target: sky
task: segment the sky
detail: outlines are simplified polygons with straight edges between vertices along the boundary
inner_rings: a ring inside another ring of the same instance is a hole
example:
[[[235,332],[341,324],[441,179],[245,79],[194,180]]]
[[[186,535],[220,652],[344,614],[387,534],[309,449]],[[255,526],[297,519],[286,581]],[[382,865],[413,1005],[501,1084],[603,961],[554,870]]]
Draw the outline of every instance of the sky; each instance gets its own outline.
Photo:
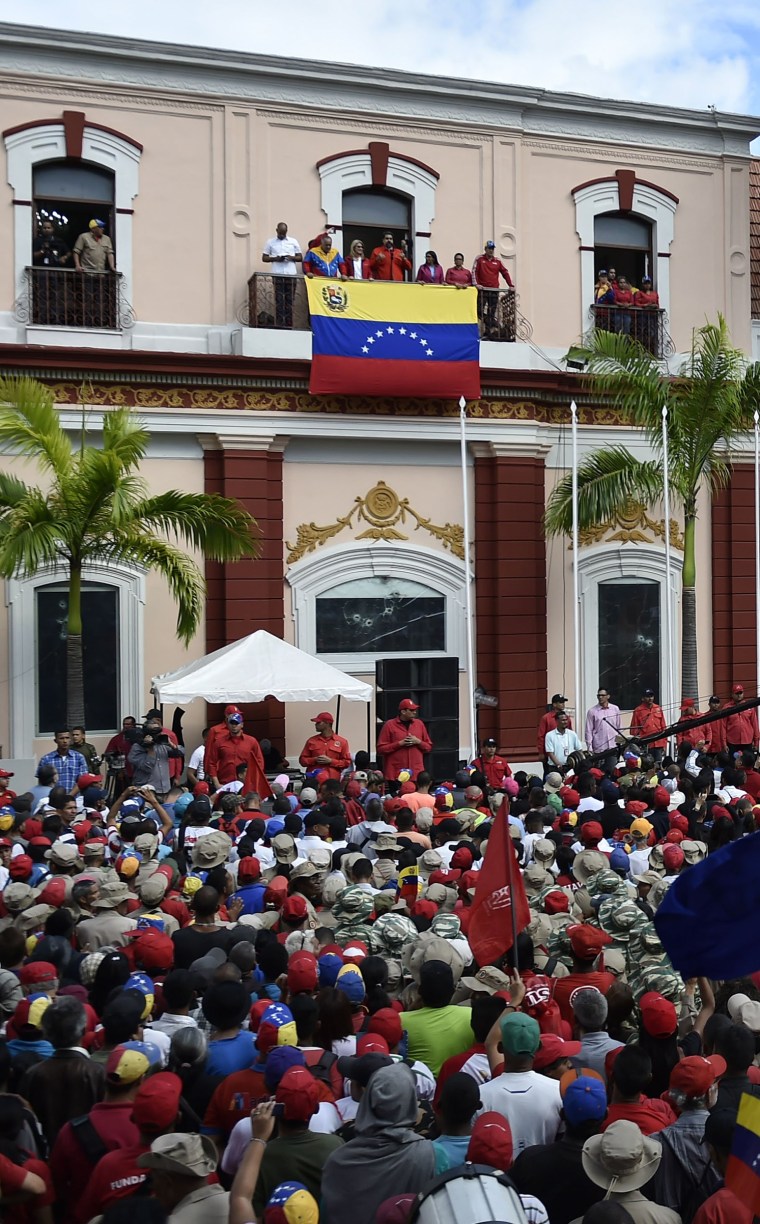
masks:
[[[0,20],[255,52],[351,62],[665,104],[760,114],[760,4],[755,0],[587,0],[371,0],[213,0],[140,0],[99,6],[75,0],[1,0]]]

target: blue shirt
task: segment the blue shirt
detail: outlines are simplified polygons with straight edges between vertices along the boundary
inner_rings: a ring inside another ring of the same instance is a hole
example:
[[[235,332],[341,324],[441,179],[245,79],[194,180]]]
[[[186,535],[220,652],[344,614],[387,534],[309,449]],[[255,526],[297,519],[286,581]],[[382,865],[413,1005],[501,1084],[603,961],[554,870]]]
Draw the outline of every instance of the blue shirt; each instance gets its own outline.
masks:
[[[267,886],[262,883],[255,883],[241,888],[231,897],[232,902],[242,899],[243,905],[242,914],[257,914],[263,912],[264,908],[264,896]]]
[[[248,1069],[255,1063],[257,1056],[254,1034],[248,1031],[241,1031],[234,1037],[209,1042],[205,1074],[227,1076],[235,1072]]]
[[[79,777],[90,772],[85,759],[82,754],[72,749],[65,756],[61,756],[57,750],[45,754],[39,761],[37,775],[39,775],[39,768],[46,765],[51,765],[56,769],[58,776],[58,782],[68,793],[73,789]]]

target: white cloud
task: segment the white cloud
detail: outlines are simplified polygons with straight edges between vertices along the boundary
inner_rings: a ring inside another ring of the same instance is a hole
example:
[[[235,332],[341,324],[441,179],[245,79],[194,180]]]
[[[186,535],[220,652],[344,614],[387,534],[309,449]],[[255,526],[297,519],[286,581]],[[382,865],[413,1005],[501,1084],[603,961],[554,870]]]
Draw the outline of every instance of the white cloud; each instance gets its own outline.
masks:
[[[719,110],[760,111],[760,20],[760,7],[742,0],[642,0],[579,0],[471,0],[467,6],[456,0],[375,0],[324,0],[315,8],[311,0],[282,0],[277,4],[239,0],[218,0],[211,6],[192,0],[133,0],[129,6],[94,7],[74,0],[63,10],[57,0],[4,0],[2,16],[7,20],[96,31],[166,41],[326,60],[337,60],[590,94],[699,108],[715,105]]]

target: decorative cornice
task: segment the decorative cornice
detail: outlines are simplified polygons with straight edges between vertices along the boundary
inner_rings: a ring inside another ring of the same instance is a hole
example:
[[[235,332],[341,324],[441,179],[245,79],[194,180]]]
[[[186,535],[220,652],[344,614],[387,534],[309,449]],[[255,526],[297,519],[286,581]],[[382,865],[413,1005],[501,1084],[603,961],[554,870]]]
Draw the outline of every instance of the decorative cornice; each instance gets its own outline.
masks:
[[[720,155],[716,153],[714,160],[703,160],[687,157],[680,158],[647,149],[641,149],[631,153],[629,161],[640,161],[642,165],[662,166],[668,168],[681,168],[689,170],[700,169],[714,172]],[[601,143],[584,145],[573,143],[573,154],[609,163],[620,158],[621,150],[620,143],[613,145],[600,141]],[[546,152],[567,156],[567,142],[561,143],[548,139],[544,140],[524,137],[521,142],[524,148],[533,148]]]

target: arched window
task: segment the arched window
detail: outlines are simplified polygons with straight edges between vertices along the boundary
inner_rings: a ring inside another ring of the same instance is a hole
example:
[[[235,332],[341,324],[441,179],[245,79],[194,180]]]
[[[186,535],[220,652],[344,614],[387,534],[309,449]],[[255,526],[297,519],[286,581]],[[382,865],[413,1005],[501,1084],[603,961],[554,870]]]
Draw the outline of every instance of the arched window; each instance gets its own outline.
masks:
[[[466,655],[465,624],[465,575],[463,562],[420,546],[385,543],[376,547],[354,546],[326,548],[292,565],[285,576],[291,588],[297,646],[355,675],[374,672],[376,658],[455,656],[463,661]]]
[[[121,721],[119,660],[120,656],[120,589],[105,583],[84,582],[82,588],[83,639],[83,664],[85,699],[85,723],[88,729],[108,731],[118,727]],[[37,672],[36,735],[48,735],[66,722],[66,632],[68,609],[68,589],[67,584],[52,582],[37,588],[35,605],[36,621],[36,666]]]
[[[653,278],[652,243],[652,224],[645,219],[617,212],[601,214],[594,219],[594,233],[595,261],[597,270],[614,268],[618,276],[623,275],[634,286],[639,287],[643,276]]]
[[[343,253],[347,256],[352,242],[357,239],[362,240],[367,256],[376,247],[381,245],[384,234],[389,231],[393,233],[396,244],[401,245],[402,239],[410,243],[412,232],[411,202],[409,198],[387,190],[364,189],[343,192]]]
[[[114,172],[93,164],[68,159],[39,163],[33,168],[33,214],[34,238],[38,238],[43,221],[53,221],[57,235],[71,252],[79,234],[86,232],[90,220],[95,216],[106,221],[106,231],[114,244]]]

